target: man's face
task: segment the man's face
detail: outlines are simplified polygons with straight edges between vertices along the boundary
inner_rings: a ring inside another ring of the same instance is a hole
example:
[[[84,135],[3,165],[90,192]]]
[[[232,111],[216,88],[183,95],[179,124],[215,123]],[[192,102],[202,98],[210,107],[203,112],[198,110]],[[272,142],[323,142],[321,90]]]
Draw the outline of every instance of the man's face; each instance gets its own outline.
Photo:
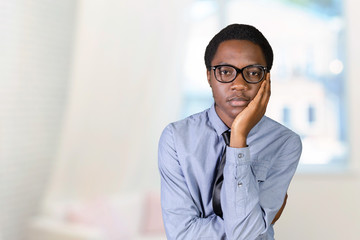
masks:
[[[240,112],[247,107],[250,102],[256,95],[260,87],[261,83],[253,84],[249,84],[243,79],[242,74],[239,74],[233,82],[229,83],[224,83],[218,82],[215,78],[213,69],[212,71],[207,71],[207,76],[213,95],[215,102],[215,108],[217,113],[224,123],[230,127],[233,121]],[[220,44],[214,57],[211,63],[212,66],[226,64],[234,66],[240,69],[246,66],[254,64],[258,64],[266,66],[266,61],[260,46],[246,40],[227,40]]]

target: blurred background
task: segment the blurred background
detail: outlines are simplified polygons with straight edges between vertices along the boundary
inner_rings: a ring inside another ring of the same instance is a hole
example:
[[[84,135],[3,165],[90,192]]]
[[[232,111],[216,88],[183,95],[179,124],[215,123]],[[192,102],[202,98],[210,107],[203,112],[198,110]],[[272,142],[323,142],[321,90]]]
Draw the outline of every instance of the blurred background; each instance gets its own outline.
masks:
[[[360,229],[360,163],[360,129],[358,65],[360,61],[359,1],[353,0],[141,0],[137,1],[113,0],[31,0],[0,0],[0,240],[127,240],[166,239],[161,218],[160,199],[160,179],[157,167],[157,144],[163,128],[169,123],[210,107],[213,101],[207,82],[203,54],[210,39],[222,28],[231,23],[244,23],[256,26],[268,39],[274,49],[275,59],[272,74],[272,95],[267,114],[300,134],[303,141],[303,153],[298,170],[289,189],[288,203],[282,217],[275,225],[276,239],[329,239],[359,239],[356,229]]]

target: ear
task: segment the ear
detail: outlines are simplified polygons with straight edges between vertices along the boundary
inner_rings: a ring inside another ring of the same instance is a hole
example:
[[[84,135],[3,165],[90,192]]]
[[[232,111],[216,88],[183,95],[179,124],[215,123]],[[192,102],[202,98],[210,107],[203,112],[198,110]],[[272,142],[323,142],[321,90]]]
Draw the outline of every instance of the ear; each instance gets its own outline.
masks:
[[[206,70],[207,78],[210,88],[211,86],[212,88],[211,83],[211,70]]]

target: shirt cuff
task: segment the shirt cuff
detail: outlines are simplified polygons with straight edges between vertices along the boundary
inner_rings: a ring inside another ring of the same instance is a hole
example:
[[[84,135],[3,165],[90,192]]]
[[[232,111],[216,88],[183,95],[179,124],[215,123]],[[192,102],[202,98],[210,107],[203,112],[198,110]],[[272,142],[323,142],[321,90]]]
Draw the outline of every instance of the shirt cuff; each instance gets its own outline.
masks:
[[[251,164],[252,161],[251,160],[249,147],[241,148],[234,148],[227,146],[226,153],[226,162],[228,162],[237,166],[243,165],[247,165]]]

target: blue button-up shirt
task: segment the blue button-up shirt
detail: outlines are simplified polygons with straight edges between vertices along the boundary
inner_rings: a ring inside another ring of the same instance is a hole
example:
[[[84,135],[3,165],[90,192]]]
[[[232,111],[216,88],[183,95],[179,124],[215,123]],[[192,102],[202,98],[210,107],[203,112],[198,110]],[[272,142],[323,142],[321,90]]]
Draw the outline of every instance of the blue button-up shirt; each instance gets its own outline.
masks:
[[[168,239],[178,239],[193,240],[202,239],[210,240],[231,239],[242,240],[265,239],[274,239],[273,227],[271,223],[283,203],[288,187],[297,167],[302,149],[299,136],[287,128],[265,116],[255,126],[250,132],[247,139],[248,148],[233,148],[226,146],[221,134],[228,129],[217,114],[214,105],[211,108],[182,120],[168,125],[164,130],[160,138],[158,155],[161,180],[161,201],[163,218]],[[224,169],[224,180],[221,191],[221,204],[223,212],[223,219],[214,214],[212,204],[212,195],[213,185],[216,174],[216,167],[221,158],[225,146],[226,148],[226,163]]]

